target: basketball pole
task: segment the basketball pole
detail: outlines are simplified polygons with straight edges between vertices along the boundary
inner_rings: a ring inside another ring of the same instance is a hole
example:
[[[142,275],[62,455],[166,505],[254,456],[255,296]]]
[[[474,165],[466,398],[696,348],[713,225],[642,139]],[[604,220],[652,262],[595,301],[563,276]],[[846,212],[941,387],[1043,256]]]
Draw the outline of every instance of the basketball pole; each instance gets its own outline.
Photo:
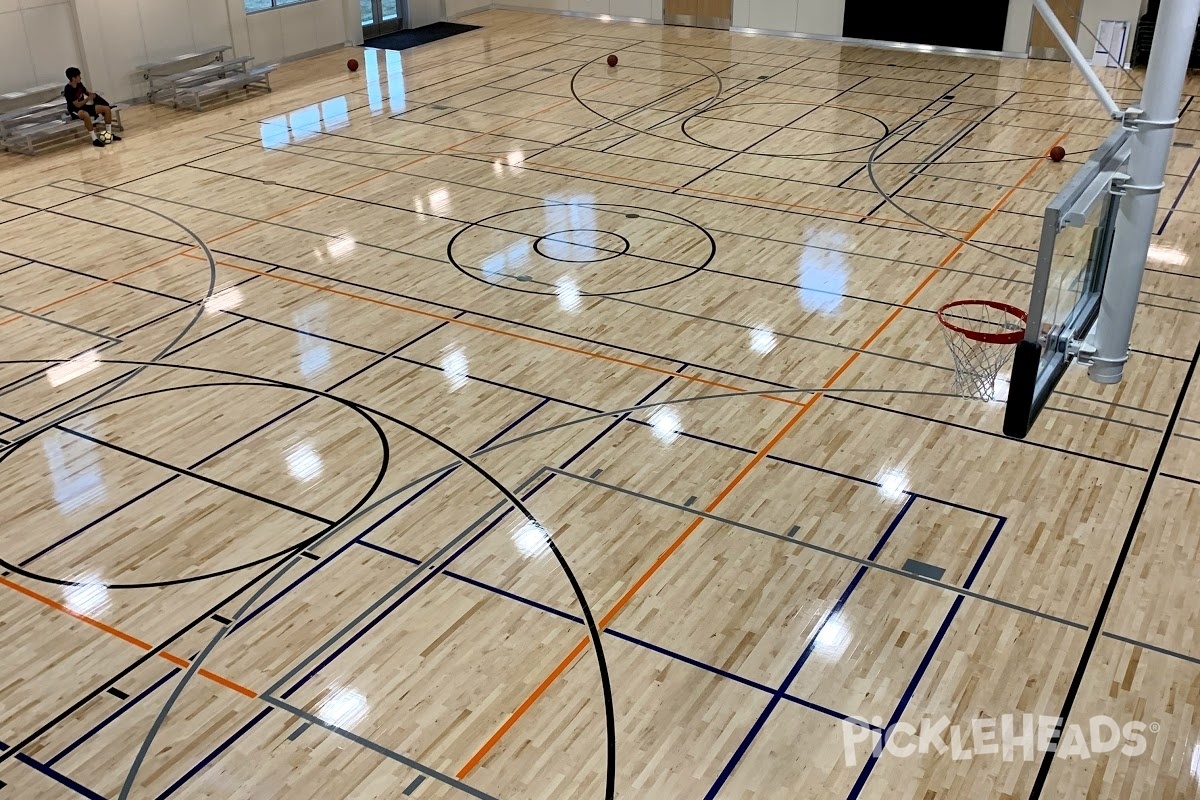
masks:
[[[1153,44],[1144,84],[1141,106],[1127,111],[1125,124],[1134,130],[1127,182],[1119,209],[1108,271],[1106,275],[1094,340],[1095,352],[1090,358],[1089,377],[1097,383],[1112,384],[1120,382],[1128,358],[1132,329],[1174,132],[1197,24],[1200,19],[1200,0],[1162,0],[1157,19]]]

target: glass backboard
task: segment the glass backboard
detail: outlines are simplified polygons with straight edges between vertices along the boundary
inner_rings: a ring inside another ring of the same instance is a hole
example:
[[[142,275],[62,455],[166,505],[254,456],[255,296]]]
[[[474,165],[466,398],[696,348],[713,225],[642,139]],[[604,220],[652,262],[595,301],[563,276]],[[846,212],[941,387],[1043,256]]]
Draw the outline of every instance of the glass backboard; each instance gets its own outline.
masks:
[[[1121,174],[1129,158],[1131,130],[1120,127],[1098,148],[1045,209],[1024,340],[1017,345],[1011,375],[1004,427],[1005,434],[1023,439],[1075,356],[1075,345],[1088,335],[1097,318],[1121,196],[1113,190],[1114,177]]]

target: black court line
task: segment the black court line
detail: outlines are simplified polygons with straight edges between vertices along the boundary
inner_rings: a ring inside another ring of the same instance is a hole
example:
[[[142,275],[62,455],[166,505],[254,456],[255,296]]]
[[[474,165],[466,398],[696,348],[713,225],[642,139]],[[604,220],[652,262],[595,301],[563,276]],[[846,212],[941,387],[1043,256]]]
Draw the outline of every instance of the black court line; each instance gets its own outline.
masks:
[[[780,53],[767,50],[756,50],[748,47],[749,41],[737,38],[738,47],[732,48],[687,41],[664,41],[660,43],[664,47],[674,46],[713,51],[712,60],[729,61],[732,57],[746,55],[772,57],[795,57],[807,60],[832,62],[833,67],[826,70],[804,70],[820,74],[859,75],[846,70],[846,65],[860,65],[872,68],[915,71],[925,73],[968,74],[968,70],[957,70],[940,66],[935,68],[903,65],[892,66],[881,61],[858,60],[845,53],[836,58],[823,54],[824,50],[820,49],[805,54]],[[1027,82],[1020,79],[981,71],[993,61],[985,57],[968,57],[975,67],[970,73],[978,79],[1012,80],[1019,83]],[[609,39],[652,46],[657,42],[620,36],[607,33],[588,33],[580,35],[588,38]],[[925,85],[942,82],[930,80],[928,76],[907,78],[889,74],[874,74],[866,73],[865,77],[912,82]],[[1047,78],[1036,78],[1036,82],[1066,86],[1082,90],[1087,88],[1085,84],[1069,81],[1060,81]],[[1066,95],[1047,95],[1039,95],[1053,99],[1073,99]],[[991,91],[996,87],[969,87]],[[894,57],[891,53],[880,57]]]
[[[937,98],[928,102],[927,104],[895,126],[889,126],[889,137],[897,130],[902,129],[916,121],[917,117],[931,110],[942,98]],[[866,162],[836,185],[839,188],[844,188],[846,184],[862,173],[868,167]],[[906,141],[906,137],[897,137],[892,143],[880,151],[879,155],[883,156]],[[958,88],[972,77],[969,76],[953,86],[952,90]],[[936,112],[930,119],[936,119],[941,112]]]
[[[1050,739],[1050,746],[1043,755],[1030,795],[1030,800],[1038,800],[1042,796],[1055,756],[1056,746],[1060,741],[1094,652],[1127,560],[1134,543],[1174,430],[1182,414],[1182,409],[1200,361],[1200,343],[1198,343],[1182,385],[1178,393],[1173,411],[1168,421],[1119,552],[1115,561],[1099,606],[1089,628],[1089,634],[1077,664]]]
[[[986,121],[990,116],[1003,108],[1006,101],[1011,99],[1011,96],[986,113],[981,120],[970,123],[948,141],[942,144],[939,150],[924,164],[913,170],[909,178],[898,187],[892,190],[889,198],[884,199],[868,212],[868,216],[874,216],[887,206],[889,199],[894,202],[896,198],[915,199],[902,194],[908,187],[924,176],[925,172],[932,166],[937,165],[940,160],[957,146],[968,136],[975,132],[980,124]],[[877,166],[886,167],[888,162],[877,160]],[[904,134],[899,141],[906,141],[908,134]],[[943,166],[949,166],[954,162],[943,162]],[[996,214],[990,207],[983,210]],[[912,132],[919,130],[921,126],[917,126]],[[1003,213],[1002,207],[999,211]]]
[[[155,661],[166,649],[196,628],[209,620],[211,616],[246,592],[271,573],[273,565],[255,575],[223,597],[214,605],[139,656],[123,668],[102,681],[92,689],[87,691],[45,722],[39,725],[22,739],[5,750],[0,751],[0,763],[14,757],[22,750],[55,728],[117,683],[129,676],[142,666]]]
[[[1188,189],[1200,166],[1200,157],[1198,157],[1191,169],[1187,174],[1185,179],[1179,191],[1170,206],[1162,222],[1156,231],[1156,235],[1162,236],[1184,195]]]
[[[269,265],[276,270],[280,269],[330,281],[355,288],[387,295],[460,313],[511,324],[541,332],[615,349],[673,363],[681,362],[679,358],[631,348],[627,346],[591,339],[574,334],[534,325],[530,323],[447,304],[397,292],[309,270],[279,264],[254,257],[214,248],[212,252],[239,259]],[[724,368],[690,362],[691,366],[708,371],[757,382],[780,386],[786,386],[766,379],[739,373]],[[135,234],[155,238],[163,238],[107,223],[93,223]],[[808,341],[837,349],[858,350],[850,346],[813,339]],[[444,263],[440,260],[400,251],[403,255]],[[91,221],[59,212],[53,212],[69,218],[86,222]],[[882,353],[860,351],[878,357],[887,357]],[[659,309],[669,313],[685,314],[665,309]],[[313,233],[326,238],[327,234]],[[399,252],[389,248],[381,248],[393,252]],[[395,207],[383,205],[391,210]]]
[[[310,395],[307,399],[271,418],[201,459],[188,468],[193,470],[285,419],[293,413],[316,401],[316,395]],[[103,515],[39,552],[24,561],[22,565],[42,556],[58,546],[82,534],[92,527],[176,479],[178,475],[173,475],[142,493],[110,510]],[[346,383],[359,377],[374,366],[387,362],[389,354],[385,354],[383,357],[376,359],[333,384],[326,392],[331,392]],[[444,327],[449,322],[439,322],[417,336],[402,343],[393,353],[397,353]],[[196,343],[194,340],[174,352]],[[120,380],[119,376],[111,380]]]
[[[26,311],[6,305],[0,303],[0,310],[44,322],[115,343],[120,343],[121,340],[106,334],[90,330],[49,317]]]
[[[274,267],[296,271],[322,278],[355,286],[355,287],[380,292],[386,294],[396,294],[389,291],[363,284],[359,284],[348,281],[344,279],[327,276],[320,273],[313,273],[295,268],[286,267],[268,262],[261,262],[270,264]],[[890,358],[887,354],[861,350],[860,348],[855,348],[845,345],[814,339],[806,339],[803,337],[789,337],[796,338],[813,343],[837,348],[848,349],[877,357]],[[693,366],[710,371],[727,374],[737,377],[758,382],[764,382],[762,378],[727,371],[722,369],[701,364],[693,364]],[[694,316],[683,312],[651,306],[647,304],[643,304],[623,298],[610,297],[609,299],[616,300],[622,300],[627,303],[631,303],[635,305],[641,305],[656,309],[668,313],[681,314],[685,316]],[[1144,427],[1128,421],[1096,416],[1095,418],[1110,422],[1137,427]],[[402,295],[397,294],[398,296],[418,302],[422,302],[435,305],[443,305],[414,296]],[[639,353],[646,356],[672,361],[679,361],[670,357],[652,353]],[[504,321],[528,327],[528,323],[523,323],[503,317],[490,317],[499,321]],[[477,315],[486,316],[476,312],[449,306],[442,306],[448,308],[452,308],[461,313],[472,313]],[[1084,412],[1078,412],[1065,409],[1056,409],[1067,413],[1071,413],[1086,416],[1095,416],[1087,414]],[[126,229],[115,226],[109,226],[140,235],[152,236],[152,235]],[[605,346],[614,347],[620,349],[628,349],[618,345],[614,345],[609,343],[597,342],[592,342]],[[319,236],[328,236],[328,234],[319,233],[293,227],[294,230],[301,230]],[[250,260],[259,260],[250,257],[231,254],[235,257],[244,258]],[[735,324],[720,320],[710,319],[709,321],[728,324]],[[559,332],[541,328],[536,329],[551,333],[557,333]],[[925,311],[927,313],[932,313],[931,311],[915,307],[911,307],[915,310]],[[153,198],[164,202],[173,203],[174,201],[166,200],[159,198]],[[414,257],[425,258],[429,258],[406,253],[406,255],[414,255]],[[380,249],[396,252],[390,248],[383,248]],[[1103,405],[1103,401],[1097,399],[1096,402]],[[571,336],[571,334],[565,334],[559,333],[560,335]],[[224,253],[225,251],[216,250],[215,252]],[[146,197],[153,197],[148,195],[139,195]],[[73,219],[80,219],[72,216]],[[774,384],[782,386],[784,384]],[[771,383],[768,379],[767,383]]]
[[[828,399],[838,402],[912,418],[978,434],[991,438],[1000,439],[1010,442],[1021,442],[1037,448],[1111,465],[1137,472],[1148,472],[1147,468],[1131,464],[1110,458],[1076,451],[1066,448],[1030,440],[1015,440],[996,432],[974,427],[951,421],[941,420],[912,412],[876,405],[862,401],[829,394]]]
[[[803,113],[793,119],[787,124],[778,126],[774,125],[769,125],[763,126],[771,129],[768,133],[746,147],[734,152],[726,151],[729,155],[716,164],[672,190],[672,194],[687,188],[692,184],[710,175],[724,165],[743,155],[766,155],[750,153],[749,151],[761,144],[779,132],[789,128],[807,115],[829,107],[822,103]],[[831,98],[831,100],[835,100],[856,87],[863,82],[860,82],[855,84]],[[888,126],[884,124],[885,137],[890,131]],[[719,108],[723,107],[724,103],[715,104],[714,108]],[[831,133],[828,131],[818,131],[822,133]],[[876,137],[866,137],[873,140]],[[826,103],[831,102],[827,100]]]
[[[326,525],[332,525],[334,521],[319,515],[255,493],[237,486],[207,476],[188,468],[177,466],[153,457],[58,424],[53,426],[56,429],[105,448],[170,471],[182,476],[231,492]]]
[[[736,231],[732,231],[709,227],[711,232],[763,241],[768,241],[836,253],[841,253],[859,258],[864,258],[892,263],[899,263],[934,268],[935,265],[901,259],[892,259],[888,257],[866,253],[859,253],[839,250],[835,248],[826,247],[809,243],[795,242],[788,240]],[[1031,284],[1031,281],[1022,281],[1015,278],[993,275],[989,273],[952,267],[942,267],[942,271],[976,276],[995,280],[1020,284]],[[475,189],[483,189],[502,194],[507,194],[523,198],[538,199],[532,196],[509,191],[495,187],[482,187],[460,181],[448,180],[441,180],[442,183],[465,186]],[[328,161],[335,163],[361,166],[353,163],[330,157],[317,156],[310,153],[291,152],[292,155]],[[523,165],[518,168],[554,175],[558,177],[568,177],[561,174],[544,170],[537,170]],[[397,170],[386,170],[398,175],[417,178],[424,177],[420,175]],[[763,206],[754,206],[760,210],[784,213],[789,213],[782,209]],[[736,273],[725,273],[752,280],[768,280],[757,276],[747,275],[740,275]],[[995,248],[1010,248],[1014,246],[999,243],[983,242]],[[865,302],[886,303],[886,301],[863,297],[858,297]],[[220,173],[252,181],[256,179],[231,173]],[[383,207],[404,211],[413,211],[404,207],[385,205]],[[322,148],[310,148],[323,150],[327,152],[342,152],[337,150]],[[932,231],[913,229],[917,233],[928,234]],[[856,189],[852,191],[868,192],[875,195],[874,190],[862,190]],[[165,202],[170,202],[182,205],[188,205],[179,201],[163,200]],[[1021,249],[1031,252],[1037,252],[1032,248],[1012,248],[1015,249]],[[359,200],[359,202],[379,204],[375,201]],[[210,168],[196,167],[200,169],[209,169],[209,171],[220,172]],[[822,186],[830,186],[825,184],[816,183],[811,185]],[[728,170],[721,170],[731,174],[743,174],[741,173],[734,173]],[[675,162],[669,162],[663,161],[662,163],[675,165]],[[850,220],[834,220],[838,222],[850,222]],[[777,178],[771,179],[784,181],[789,179]],[[636,156],[622,156],[630,158],[639,158]],[[1001,211],[1002,215],[1013,213]],[[371,168],[384,170],[386,168],[370,167]],[[709,269],[709,271],[719,272],[720,270]],[[480,160],[479,163],[491,163]],[[795,181],[802,183],[808,183],[804,181]],[[858,296],[846,295],[854,298]],[[820,219],[829,219],[822,216]],[[341,199],[354,199],[344,197]],[[365,142],[370,140],[359,140]],[[658,159],[647,159],[656,161]],[[227,212],[215,212],[219,213],[229,213]]]
[[[800,242],[735,231],[725,230],[713,227],[708,229],[713,232],[753,239],[763,241],[768,241],[830,252],[841,253],[847,255],[890,263],[898,263],[931,268],[935,268],[934,264],[903,259],[896,259],[889,256],[840,250],[810,243]],[[489,191],[501,194],[533,200],[541,200],[538,196],[524,194],[493,186],[487,186],[481,187],[467,182],[450,179],[438,178],[442,183]],[[208,167],[189,164],[184,166],[257,183],[259,179],[234,173],[230,173]],[[401,206],[393,206],[379,202],[336,195],[337,198],[372,205],[376,205],[395,210],[418,213],[414,210],[405,208]],[[783,209],[749,205],[722,200],[715,200],[715,202],[726,202],[732,205],[745,206],[761,211],[767,211],[777,213],[794,213],[806,217],[811,215],[799,212],[789,212]],[[290,153],[299,157],[317,159],[350,166],[363,166],[339,159],[314,155],[310,153],[300,153]],[[424,179],[424,175],[379,167],[362,167],[366,169],[375,169],[409,178]],[[551,175],[561,178],[565,177],[576,178],[544,169],[537,169],[533,166],[526,167],[523,163],[513,169],[527,169],[532,172]],[[979,275],[983,277],[996,277],[983,273],[978,273],[967,270],[944,268],[944,271],[951,271],[966,274]],[[479,158],[468,158],[461,154],[456,157],[482,164],[490,164],[490,161]],[[915,229],[911,232],[920,234],[937,235],[929,231]],[[160,199],[166,202],[187,205],[179,201]],[[822,221],[831,221],[825,217],[816,217]],[[998,247],[1005,247],[1009,245],[994,244]],[[361,141],[374,143],[373,140],[357,140]],[[590,180],[585,177],[580,177],[579,180]],[[675,165],[675,162],[664,162],[663,163]],[[247,141],[247,145],[258,143]],[[315,191],[306,189],[298,189],[302,191]],[[325,150],[329,152],[339,152],[335,150]],[[637,158],[632,156],[622,156],[629,158]]]

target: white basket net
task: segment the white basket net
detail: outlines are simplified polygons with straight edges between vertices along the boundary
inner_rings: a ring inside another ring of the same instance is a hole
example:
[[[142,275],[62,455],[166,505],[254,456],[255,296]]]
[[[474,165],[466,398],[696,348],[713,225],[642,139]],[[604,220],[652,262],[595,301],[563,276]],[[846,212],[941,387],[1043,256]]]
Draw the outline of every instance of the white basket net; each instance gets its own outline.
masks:
[[[948,304],[939,309],[938,316],[948,346],[955,362],[954,391],[962,397],[986,401],[995,400],[997,376],[1011,359],[1015,346],[1024,336],[1026,314],[1018,308],[994,301],[964,300]]]

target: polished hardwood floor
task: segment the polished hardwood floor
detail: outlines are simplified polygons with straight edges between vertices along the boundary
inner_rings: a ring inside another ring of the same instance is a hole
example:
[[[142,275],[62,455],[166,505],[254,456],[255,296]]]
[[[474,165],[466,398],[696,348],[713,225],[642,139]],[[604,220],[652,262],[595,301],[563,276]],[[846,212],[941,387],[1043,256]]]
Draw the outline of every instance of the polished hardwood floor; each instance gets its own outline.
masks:
[[[1199,113],[1190,79],[1137,319],[1127,380],[1104,388],[1071,371],[1025,442],[1000,435],[1003,405],[954,397],[952,363],[933,311],[957,297],[1027,304],[1043,207],[1112,127],[1069,65],[864,48],[819,41],[493,11],[467,18],[482,29],[408,51],[342,51],[281,67],[274,93],[200,114],[143,106],[128,108],[126,140],[101,151],[81,144],[38,159],[0,155],[0,632],[0,798],[502,798],[506,800],[1199,797],[1200,395],[1191,383],[1200,340]],[[1085,732],[1097,718],[1145,726],[1143,751],[1091,739],[1049,761],[1019,734],[1064,712]],[[921,724],[945,726],[937,747],[917,747]],[[1138,96],[1130,79],[1105,74],[1120,101]],[[1008,745],[989,753],[974,728]],[[1060,165],[1044,157],[1058,143],[1070,154]]]

